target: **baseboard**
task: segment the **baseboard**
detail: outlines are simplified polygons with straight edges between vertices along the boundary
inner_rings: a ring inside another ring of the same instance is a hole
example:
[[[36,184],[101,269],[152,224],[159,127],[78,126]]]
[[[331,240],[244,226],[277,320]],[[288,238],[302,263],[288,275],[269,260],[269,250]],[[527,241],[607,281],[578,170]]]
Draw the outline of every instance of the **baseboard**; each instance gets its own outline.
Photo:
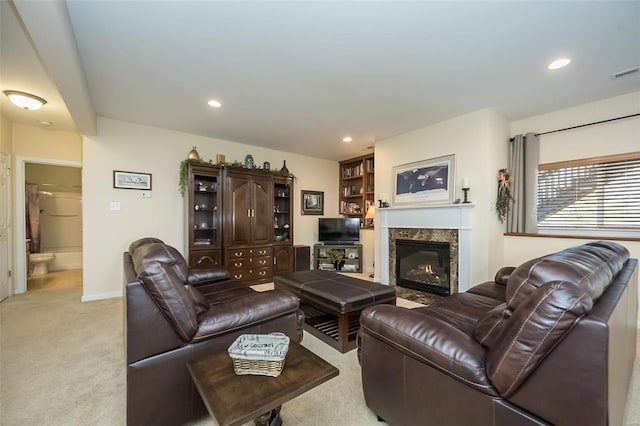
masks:
[[[82,302],[87,302],[108,299],[115,298],[119,298],[123,296],[123,294],[122,290],[118,291],[106,293],[102,293],[89,295],[84,295],[80,298]]]

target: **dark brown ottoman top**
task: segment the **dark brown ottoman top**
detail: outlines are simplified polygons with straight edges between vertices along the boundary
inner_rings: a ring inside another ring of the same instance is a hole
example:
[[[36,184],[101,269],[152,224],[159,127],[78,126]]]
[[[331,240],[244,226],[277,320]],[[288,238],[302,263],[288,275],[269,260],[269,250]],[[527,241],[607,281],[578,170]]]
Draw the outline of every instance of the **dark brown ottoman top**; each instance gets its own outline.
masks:
[[[301,300],[310,300],[332,311],[340,313],[354,312],[376,304],[386,303],[395,300],[396,296],[394,287],[379,284],[339,274],[332,271],[310,270],[284,273],[274,276],[275,288],[286,290],[299,296]]]

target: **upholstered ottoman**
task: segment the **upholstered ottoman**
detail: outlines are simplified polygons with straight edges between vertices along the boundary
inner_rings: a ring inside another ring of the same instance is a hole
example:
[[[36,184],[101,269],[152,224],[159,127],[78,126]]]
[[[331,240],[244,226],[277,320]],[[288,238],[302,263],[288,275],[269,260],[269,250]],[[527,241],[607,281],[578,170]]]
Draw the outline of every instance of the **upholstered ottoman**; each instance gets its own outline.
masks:
[[[305,320],[304,329],[342,353],[348,352],[356,347],[356,337],[359,326],[359,314],[365,308],[379,304],[396,304],[396,295],[393,287],[374,283],[330,271],[316,270],[280,273],[274,277],[274,285],[276,289],[288,291],[299,297],[301,307],[305,313]]]

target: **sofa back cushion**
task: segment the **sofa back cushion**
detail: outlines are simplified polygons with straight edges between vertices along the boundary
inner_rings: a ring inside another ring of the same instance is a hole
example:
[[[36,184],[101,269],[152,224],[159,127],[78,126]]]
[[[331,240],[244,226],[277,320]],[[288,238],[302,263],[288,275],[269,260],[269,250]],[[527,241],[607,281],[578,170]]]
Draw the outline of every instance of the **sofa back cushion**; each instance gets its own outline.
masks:
[[[592,299],[587,290],[564,281],[554,281],[540,286],[532,291],[529,297],[522,302],[507,321],[500,324],[501,329],[487,354],[486,369],[488,376],[493,385],[503,397],[507,398],[512,395],[535,368],[573,326],[580,317],[590,311],[593,305]]]
[[[509,308],[514,310],[534,292],[537,287],[552,281],[563,281],[578,286],[589,294],[594,302],[599,298],[614,277],[622,268],[629,256],[628,249],[616,243],[599,241],[574,247],[546,256],[528,261],[515,269],[511,274],[507,284],[506,293],[506,301]]]
[[[135,270],[146,289],[176,332],[187,343],[193,336],[198,326],[198,315],[207,310],[206,301],[199,293],[185,287],[188,275],[188,270],[185,260],[176,249],[161,242],[155,242],[151,239],[144,239],[146,244],[139,244],[131,254]]]
[[[152,260],[143,263],[141,272],[139,272],[138,277],[163,314],[179,336],[186,342],[190,341],[197,329],[198,325],[198,316],[195,303],[189,291],[185,288],[184,281],[179,279],[172,265],[156,260]]]
[[[144,263],[152,261],[160,261],[172,267],[178,278],[185,283],[188,281],[188,267],[186,262],[182,255],[173,247],[160,242],[153,242],[137,247],[133,253],[130,252],[136,272],[140,273],[143,267]]]

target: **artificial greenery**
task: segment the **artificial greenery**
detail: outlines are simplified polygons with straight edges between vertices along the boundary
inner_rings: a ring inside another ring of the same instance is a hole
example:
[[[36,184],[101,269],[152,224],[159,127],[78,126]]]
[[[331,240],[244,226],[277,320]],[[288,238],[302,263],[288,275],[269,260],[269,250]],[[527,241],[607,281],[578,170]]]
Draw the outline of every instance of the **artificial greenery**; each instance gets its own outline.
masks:
[[[184,196],[185,191],[188,185],[188,170],[190,164],[208,164],[205,160],[189,159],[185,159],[180,163],[179,178],[179,190],[181,195]]]
[[[190,159],[186,159],[180,162],[179,177],[179,190],[181,195],[184,196],[184,194],[188,185],[188,170],[190,164],[213,164],[211,160],[207,161],[203,160]],[[219,162],[214,165],[222,167],[232,167],[245,168],[244,164],[238,161],[231,162]],[[270,171],[276,175],[282,175],[279,170],[275,169]],[[289,177],[293,180],[295,180],[295,176],[289,172]],[[255,167],[256,170],[261,170],[261,167]]]
[[[332,262],[343,259],[344,255],[344,251],[339,249],[331,249],[327,251],[327,255],[328,259]]]
[[[510,203],[514,201],[511,191],[511,174],[504,168],[499,170],[497,177],[498,183],[498,187],[496,205],[496,209],[500,222],[502,223],[506,220],[510,207]]]

